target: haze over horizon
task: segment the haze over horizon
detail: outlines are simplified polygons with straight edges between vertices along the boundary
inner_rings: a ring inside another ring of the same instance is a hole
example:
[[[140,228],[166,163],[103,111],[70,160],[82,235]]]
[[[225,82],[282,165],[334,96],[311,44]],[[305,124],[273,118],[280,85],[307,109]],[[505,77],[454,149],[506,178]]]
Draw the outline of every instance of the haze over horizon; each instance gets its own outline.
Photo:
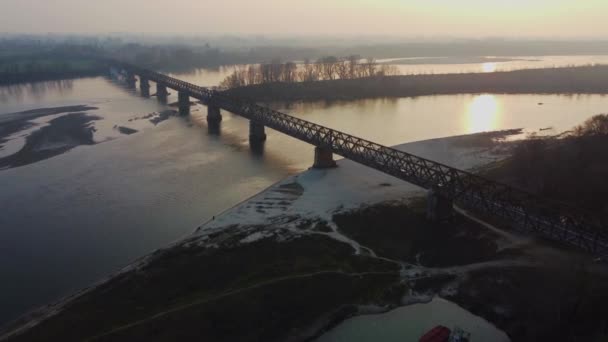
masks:
[[[278,0],[233,0],[215,1],[175,0],[171,2],[164,0],[107,0],[102,2],[89,0],[57,0],[43,3],[38,0],[2,0],[2,11],[0,15],[0,33],[109,33],[113,32],[191,34],[333,35],[380,35],[403,36],[444,36],[478,38],[497,36],[519,38],[604,38],[608,29],[608,21],[603,19],[608,13],[608,2],[601,0],[574,1],[566,0],[473,0],[428,0],[424,1],[404,0],[311,0],[303,4]]]

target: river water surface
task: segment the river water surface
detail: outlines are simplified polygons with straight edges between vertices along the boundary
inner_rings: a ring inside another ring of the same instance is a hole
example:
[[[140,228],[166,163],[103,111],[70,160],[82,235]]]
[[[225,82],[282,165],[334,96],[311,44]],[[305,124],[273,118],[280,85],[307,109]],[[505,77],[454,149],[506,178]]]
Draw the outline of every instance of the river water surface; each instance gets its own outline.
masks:
[[[483,319],[473,315],[453,303],[436,297],[428,304],[416,304],[399,308],[383,314],[357,316],[347,320],[319,338],[316,342],[374,342],[378,341],[389,342],[418,341],[418,338],[437,325],[442,325],[450,329],[459,328],[471,333],[471,342],[506,342],[510,340],[505,334]]]
[[[44,82],[25,86],[0,88],[0,115],[37,108],[87,104],[99,108],[88,112],[101,118],[94,122],[96,145],[80,146],[60,155],[24,166],[0,170],[0,273],[4,276],[0,286],[0,324],[14,318],[28,310],[87,286],[139,257],[178,239],[219,213],[291,174],[308,168],[312,163],[313,147],[268,129],[268,140],[263,151],[251,151],[248,146],[248,121],[225,112],[219,135],[208,131],[205,116],[206,108],[197,104],[189,117],[173,117],[156,125],[140,118],[145,114],[166,109],[154,99],[146,99],[105,78],[98,77],[62,82]],[[274,104],[295,116],[360,136],[387,145],[425,139],[497,129],[524,128],[533,133],[543,128],[554,127],[543,132],[557,132],[567,129],[591,116],[608,110],[608,97],[598,96],[504,95],[457,95],[396,99],[365,100],[342,103],[302,103],[289,106]],[[126,136],[115,129],[115,125],[138,129],[138,133]],[[24,138],[17,135],[7,145],[18,149]]]
[[[608,64],[608,55],[582,55],[580,56],[500,56],[478,57],[464,57],[400,58],[380,59],[376,62],[395,66],[401,75],[432,74],[477,73],[482,73],[501,71],[510,71],[528,69],[580,66],[603,64]],[[222,66],[214,70],[198,69],[189,72],[171,73],[174,77],[203,86],[216,86],[234,71],[235,66]],[[249,65],[241,65],[236,67],[245,67]]]

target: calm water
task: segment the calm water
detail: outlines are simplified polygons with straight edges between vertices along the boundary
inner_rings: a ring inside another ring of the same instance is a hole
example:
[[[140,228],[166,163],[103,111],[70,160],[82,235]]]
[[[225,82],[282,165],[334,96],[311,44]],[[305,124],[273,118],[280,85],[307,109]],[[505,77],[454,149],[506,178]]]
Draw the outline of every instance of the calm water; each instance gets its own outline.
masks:
[[[472,73],[503,71],[509,71],[527,69],[560,67],[577,66],[581,66],[597,64],[608,64],[608,56],[602,55],[597,56],[590,55],[586,56],[514,56],[504,57],[496,56],[494,57],[512,59],[511,61],[497,62],[488,61],[480,63],[450,63],[451,58],[438,58],[436,63],[432,64],[427,63],[415,64],[416,58],[409,58],[410,62],[407,64],[396,65],[402,75],[417,74],[436,74],[459,73]],[[390,62],[397,59],[388,59],[380,61]]]
[[[590,55],[588,56],[522,56],[496,57],[499,58],[509,58],[513,61],[495,62],[490,61],[484,62],[463,63],[462,59],[459,63],[452,62],[452,58],[433,58],[434,63],[429,63],[428,59],[412,58],[403,58],[412,62],[405,64],[394,64],[402,75],[421,74],[443,74],[481,72],[508,71],[526,69],[577,66],[597,64],[608,64],[608,56],[602,55],[596,56]],[[216,86],[234,71],[235,66],[223,66],[216,70],[198,69],[191,72],[179,73],[173,73],[172,76],[203,86]],[[378,62],[386,62],[388,65],[392,61],[400,60],[402,58],[393,58],[389,59],[379,59]],[[416,63],[416,60],[421,60],[423,63]]]
[[[316,342],[374,342],[378,341],[389,342],[417,341],[426,332],[438,325],[442,325],[452,329],[456,327],[463,329],[471,334],[471,342],[505,342],[509,341],[508,337],[502,332],[486,321],[479,317],[473,315],[456,305],[441,298],[437,298],[427,304],[417,304],[404,307],[382,314],[355,317],[347,320],[319,338]]]
[[[290,174],[310,167],[313,147],[268,129],[268,141],[262,154],[250,152],[247,144],[248,121],[225,112],[220,135],[210,134],[207,129],[204,106],[194,108],[191,117],[174,117],[155,126],[145,120],[128,120],[165,108],[152,99],[145,99],[103,78],[91,78],[64,82],[39,83],[34,86],[0,88],[0,114],[43,107],[90,104],[100,109],[90,112],[103,118],[95,123],[97,145],[78,147],[62,155],[22,167],[0,171],[0,272],[3,276],[0,288],[0,322],[13,318],[31,307],[40,305],[88,285],[125,265],[130,261],[189,233],[206,220]],[[344,103],[314,103],[293,105],[285,110],[296,116],[390,145],[411,141],[487,130],[525,127],[531,131],[553,126],[556,132],[570,127],[593,115],[608,110],[608,98],[600,96],[548,96],[494,95],[489,94],[427,97],[389,100],[369,100]],[[115,124],[139,129],[138,133],[126,137],[113,129]]]

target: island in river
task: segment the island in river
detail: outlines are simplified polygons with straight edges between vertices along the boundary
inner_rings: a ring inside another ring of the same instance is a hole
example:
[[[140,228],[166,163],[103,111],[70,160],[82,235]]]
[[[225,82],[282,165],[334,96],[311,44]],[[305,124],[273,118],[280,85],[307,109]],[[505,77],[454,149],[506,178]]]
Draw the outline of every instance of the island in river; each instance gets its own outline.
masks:
[[[390,311],[405,305],[425,305],[438,296],[464,308],[456,314],[472,314],[482,317],[483,327],[496,341],[585,340],[598,337],[605,333],[597,317],[607,317],[608,274],[604,266],[575,251],[559,249],[546,242],[514,234],[485,223],[461,210],[452,222],[436,223],[426,220],[424,190],[347,160],[340,160],[338,169],[310,170],[286,179],[201,226],[190,236],[141,259],[100,283],[64,300],[35,311],[6,327],[0,339],[10,341],[131,341],[135,340],[162,341],[203,339],[213,341],[304,341],[318,339],[328,341],[345,320],[351,317]],[[488,133],[403,144],[396,148],[463,169],[479,168],[509,156],[511,143],[495,141],[505,135]],[[475,334],[480,327],[464,326]]]
[[[314,101],[347,100],[369,98],[412,97],[430,95],[469,94],[492,93],[501,94],[603,94],[608,93],[608,86],[605,81],[608,71],[608,65],[592,65],[575,67],[531,69],[502,72],[447,74],[429,74],[373,77],[306,82],[276,82],[245,86],[230,89],[225,92],[237,98],[251,99],[257,101]]]

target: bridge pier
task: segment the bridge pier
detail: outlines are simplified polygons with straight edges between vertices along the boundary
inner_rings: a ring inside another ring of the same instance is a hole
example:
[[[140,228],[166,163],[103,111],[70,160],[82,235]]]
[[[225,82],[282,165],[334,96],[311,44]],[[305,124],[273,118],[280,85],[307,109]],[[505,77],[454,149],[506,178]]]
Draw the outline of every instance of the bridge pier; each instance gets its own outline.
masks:
[[[257,122],[250,120],[249,125],[249,138],[250,144],[259,144],[265,142],[267,138],[267,136],[265,132],[265,126]]]
[[[189,94],[185,92],[179,91],[178,94],[178,103],[179,111],[180,115],[188,115],[190,112],[190,99]]]
[[[125,81],[128,87],[132,89],[135,88],[136,84],[136,80],[135,75],[131,72],[127,70],[124,72],[125,76]]]
[[[208,125],[207,126],[209,135],[220,136],[221,134],[221,121],[208,121]]]
[[[320,147],[315,147],[315,151],[313,168],[320,169],[332,168],[337,167],[336,163],[333,159],[333,154],[331,150],[326,148]]]
[[[168,94],[167,88],[164,84],[158,83],[156,83],[156,94],[158,101],[162,102],[160,103],[165,103],[167,102]]]
[[[212,105],[207,105],[208,112],[207,117],[208,124],[209,123],[218,123],[222,121],[222,117],[221,113],[220,108]]]
[[[141,92],[144,97],[149,97],[150,95],[150,84],[148,79],[141,77],[140,78],[140,88]]]
[[[427,196],[427,218],[432,221],[439,222],[448,221],[452,219],[454,215],[453,204],[452,200],[444,196],[440,193],[435,186],[428,191]]]

